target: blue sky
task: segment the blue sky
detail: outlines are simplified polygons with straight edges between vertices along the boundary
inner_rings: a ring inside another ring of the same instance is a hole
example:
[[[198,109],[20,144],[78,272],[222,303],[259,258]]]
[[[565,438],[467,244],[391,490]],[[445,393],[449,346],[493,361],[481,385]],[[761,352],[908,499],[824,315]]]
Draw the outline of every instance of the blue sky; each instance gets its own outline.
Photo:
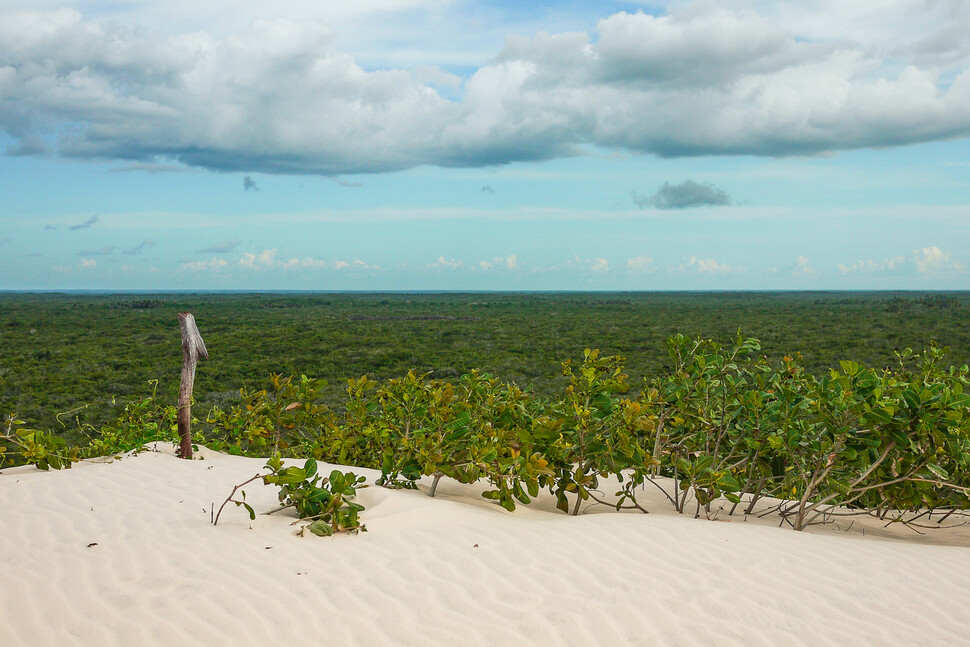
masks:
[[[412,0],[234,2],[230,11],[222,0],[96,1],[0,0],[0,289],[642,290],[723,289],[970,289],[970,31],[970,10],[962,0],[614,2],[519,3]]]

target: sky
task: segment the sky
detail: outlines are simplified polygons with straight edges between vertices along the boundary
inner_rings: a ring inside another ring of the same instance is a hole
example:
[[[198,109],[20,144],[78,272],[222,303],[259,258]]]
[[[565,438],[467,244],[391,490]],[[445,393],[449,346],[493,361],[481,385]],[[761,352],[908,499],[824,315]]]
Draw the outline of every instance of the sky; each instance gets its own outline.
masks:
[[[966,0],[710,0],[638,2],[415,0],[0,0],[0,290],[970,290],[970,18]]]

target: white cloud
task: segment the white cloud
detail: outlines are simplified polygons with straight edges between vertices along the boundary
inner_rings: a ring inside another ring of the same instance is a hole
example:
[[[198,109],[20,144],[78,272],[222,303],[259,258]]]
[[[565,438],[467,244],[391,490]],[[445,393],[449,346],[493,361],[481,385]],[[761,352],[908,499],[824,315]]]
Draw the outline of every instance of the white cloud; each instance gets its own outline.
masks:
[[[936,246],[914,250],[913,261],[916,267],[917,272],[921,274],[934,274],[952,270],[963,270],[965,266],[957,263],[951,262],[948,254]]]
[[[334,267],[338,270],[348,269],[357,270],[380,270],[379,265],[371,265],[360,259],[356,259],[350,262],[340,260],[334,261]]]
[[[596,272],[607,272],[610,268],[610,264],[608,260],[602,257],[594,259],[590,267],[591,271]]]
[[[246,252],[239,260],[239,264],[245,267],[253,269],[269,269],[277,266],[276,256],[277,252],[276,248],[264,250],[258,254]]]
[[[181,270],[193,271],[195,272],[213,270],[218,270],[226,267],[229,263],[225,259],[217,258],[212,258],[207,261],[198,261],[186,262],[181,265]]]
[[[326,262],[322,259],[307,257],[293,257],[283,260],[277,259],[278,250],[275,248],[264,250],[258,254],[249,252],[244,253],[238,260],[239,265],[248,269],[259,270],[263,271],[280,269],[284,270],[309,269],[321,269],[326,267]],[[358,260],[351,263],[337,261],[333,264],[337,270],[351,265],[368,268],[372,267]]]
[[[70,266],[64,265],[56,265],[51,268],[55,272],[69,274],[74,272],[88,270],[97,266],[97,262],[95,259],[87,258],[81,258],[77,265]]]
[[[477,267],[482,270],[489,270],[497,267],[512,270],[519,269],[517,254],[511,254],[505,257],[495,257],[491,260],[480,260]]]
[[[456,270],[461,268],[463,264],[462,260],[447,259],[442,255],[434,262],[426,265],[426,269],[437,269]]]
[[[681,270],[693,272],[700,274],[725,274],[737,271],[738,268],[725,264],[722,264],[713,259],[701,259],[694,256],[690,256],[686,265],[681,265]]]
[[[630,258],[626,261],[626,264],[628,271],[642,272],[651,270],[653,267],[653,258],[645,255],[641,255]]]
[[[610,268],[610,262],[605,258],[600,257],[592,258],[581,258],[578,254],[574,254],[572,258],[566,262],[563,266],[547,266],[540,271],[554,271],[562,269],[580,269],[584,271],[599,273],[609,272]]]
[[[508,38],[502,51],[461,82],[431,61],[408,70],[393,61],[366,68],[334,46],[339,36],[318,20],[324,11],[287,9],[291,19],[252,20],[248,28],[224,33],[191,29],[169,34],[112,21],[96,22],[72,9],[2,13],[0,28],[0,127],[27,153],[40,136],[62,157],[115,158],[141,164],[173,162],[213,169],[252,172],[338,174],[392,171],[421,165],[478,166],[571,155],[587,144],[667,156],[723,154],[787,155],[948,139],[970,134],[970,46],[964,37],[970,18],[959,2],[892,0],[870,3],[727,0],[673,4],[669,16],[617,13],[598,22],[595,36],[579,32]]]
[[[838,269],[844,275],[859,273],[897,273],[904,272],[912,275],[914,269],[917,274],[926,275],[937,275],[952,272],[957,272],[966,269],[966,265],[952,261],[949,254],[937,246],[929,246],[919,249],[913,250],[912,256],[908,258],[900,255],[889,258],[882,261],[860,260],[850,265],[839,264]]]
[[[807,276],[816,274],[816,272],[810,265],[810,257],[806,256],[798,256],[793,267],[791,272],[792,276]]]
[[[321,269],[327,265],[323,259],[303,258],[296,258],[294,257],[280,263],[281,267],[286,270],[302,268],[303,269]]]
[[[838,268],[842,275],[856,273],[881,273],[900,269],[905,264],[906,260],[903,256],[895,256],[882,261],[864,260],[860,260],[850,265],[839,264]]]

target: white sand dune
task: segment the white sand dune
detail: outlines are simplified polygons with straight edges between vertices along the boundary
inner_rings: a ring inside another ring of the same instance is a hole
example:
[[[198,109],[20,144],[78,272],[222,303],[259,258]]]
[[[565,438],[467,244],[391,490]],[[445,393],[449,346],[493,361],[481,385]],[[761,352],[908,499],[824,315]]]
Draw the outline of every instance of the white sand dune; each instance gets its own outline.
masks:
[[[858,519],[802,533],[776,528],[777,520],[735,517],[727,524],[676,515],[657,493],[646,493],[651,515],[597,509],[575,519],[554,511],[548,498],[510,513],[478,497],[480,489],[443,481],[434,500],[423,491],[393,491],[371,486],[359,493],[368,532],[355,536],[298,537],[286,512],[250,521],[244,509],[228,506],[218,527],[210,525],[210,514],[236,484],[259,472],[263,461],[202,451],[205,460],[181,461],[165,446],[110,463],[86,461],[60,473],[18,467],[0,472],[0,646],[297,645],[875,645],[970,645],[967,587],[970,582],[970,533],[967,526],[918,535],[911,530]],[[277,507],[275,489],[256,483],[245,488],[258,513]]]

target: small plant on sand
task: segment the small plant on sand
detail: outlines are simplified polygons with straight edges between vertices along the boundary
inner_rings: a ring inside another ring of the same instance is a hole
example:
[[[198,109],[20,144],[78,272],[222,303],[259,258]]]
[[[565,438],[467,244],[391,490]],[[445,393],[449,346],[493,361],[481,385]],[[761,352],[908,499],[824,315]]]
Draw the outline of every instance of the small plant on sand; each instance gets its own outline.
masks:
[[[212,524],[217,525],[224,506],[231,502],[246,509],[251,519],[255,519],[255,510],[246,501],[245,491],[240,488],[259,479],[268,485],[275,485],[280,488],[279,499],[281,505],[269,514],[290,508],[296,509],[299,519],[310,522],[298,531],[301,536],[307,530],[318,536],[329,536],[339,532],[356,533],[367,529],[359,520],[359,514],[365,507],[352,501],[358,488],[366,487],[364,477],[334,470],[326,478],[317,473],[317,463],[315,459],[307,459],[302,467],[294,466],[285,467],[278,454],[269,459],[264,467],[269,470],[269,474],[259,474],[236,486],[220,507]],[[241,491],[241,499],[233,499],[237,491]]]

